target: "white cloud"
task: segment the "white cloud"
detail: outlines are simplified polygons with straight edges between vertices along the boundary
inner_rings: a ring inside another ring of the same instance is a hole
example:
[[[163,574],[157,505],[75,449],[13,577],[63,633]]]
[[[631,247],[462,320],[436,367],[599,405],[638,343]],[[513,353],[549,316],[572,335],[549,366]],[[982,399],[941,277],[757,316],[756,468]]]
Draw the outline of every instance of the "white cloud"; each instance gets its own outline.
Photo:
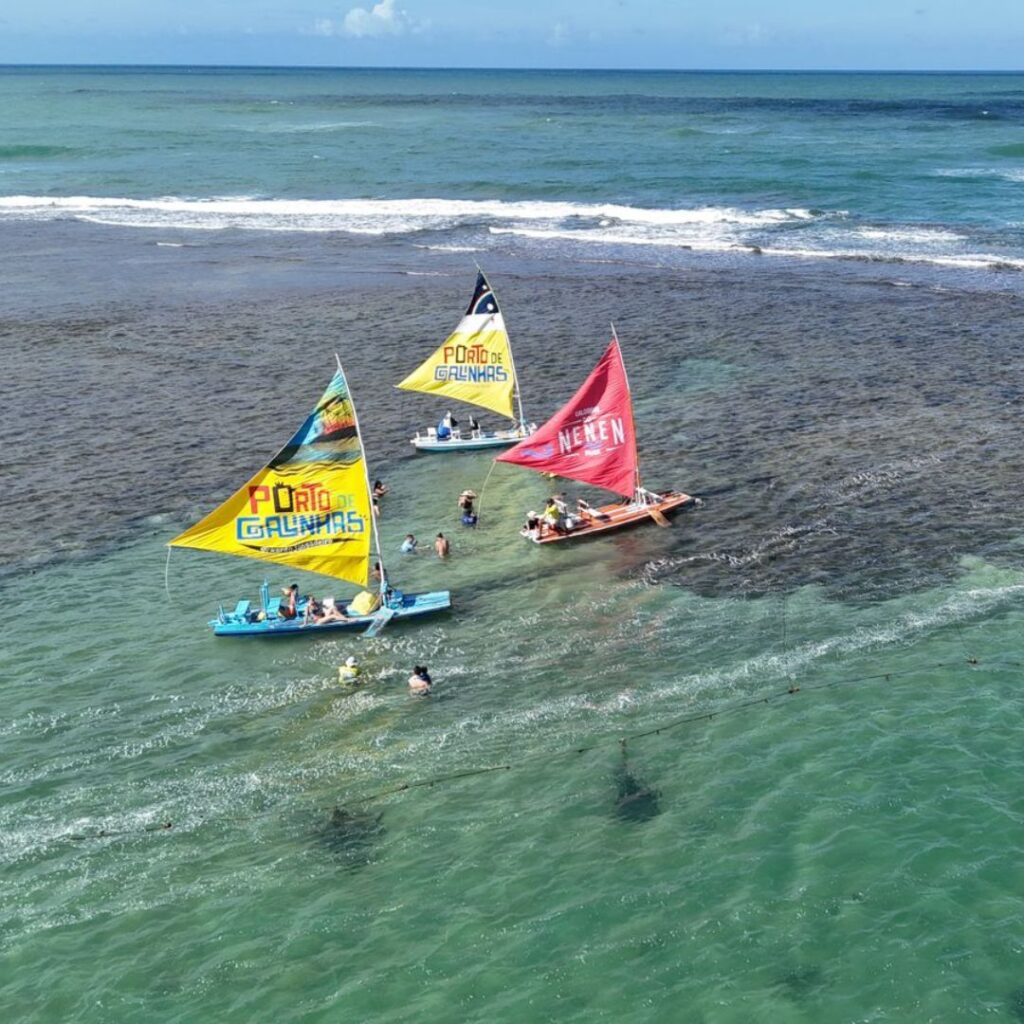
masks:
[[[335,23],[327,18],[319,18],[315,20],[311,30],[309,30],[309,34],[324,36],[331,36],[335,34]],[[299,31],[306,33],[305,28]]]
[[[547,37],[547,44],[553,47],[560,47],[566,43],[570,32],[569,28],[563,21],[558,21],[552,27]]]
[[[355,7],[349,10],[343,19],[318,18],[314,22],[311,34],[323,36],[346,36],[354,38],[377,37],[402,34],[408,31],[416,31],[421,27],[410,19],[406,11],[395,7],[396,0],[382,0],[369,9],[362,7]]]

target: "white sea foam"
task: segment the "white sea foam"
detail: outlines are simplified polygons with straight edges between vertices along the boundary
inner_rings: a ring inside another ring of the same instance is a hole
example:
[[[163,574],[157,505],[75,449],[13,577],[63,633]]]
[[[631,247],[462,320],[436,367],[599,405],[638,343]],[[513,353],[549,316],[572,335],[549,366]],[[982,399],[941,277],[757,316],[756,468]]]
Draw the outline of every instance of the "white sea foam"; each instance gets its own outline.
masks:
[[[539,229],[598,223],[617,229],[640,226],[650,231],[678,231],[698,233],[704,228],[752,229],[811,219],[816,215],[804,209],[743,210],[731,207],[645,208],[608,204],[585,204],[573,202],[423,199],[376,200],[372,199],[325,200],[268,199],[249,196],[201,198],[167,197],[148,199],[82,196],[46,197],[24,196],[0,197],[0,218],[39,220],[73,218],[127,226],[220,229],[231,227],[293,231],[340,231],[379,235],[443,229],[464,225],[525,225]]]
[[[965,236],[945,229],[922,227],[907,228],[885,227],[865,227],[854,228],[854,235],[869,241],[893,244],[948,244],[963,241]]]
[[[973,166],[971,167],[949,168],[940,168],[931,172],[931,176],[938,177],[961,178],[973,178],[992,179],[1013,182],[1024,182],[1024,168],[987,167]]]
[[[517,236],[538,241],[601,247],[663,246],[711,253],[753,251],[766,255],[805,259],[828,258],[920,262],[963,269],[987,268],[1024,269],[1024,258],[971,250],[970,237],[952,230],[924,225],[858,225],[845,210],[819,211],[802,208],[743,209],[730,206],[655,208],[549,201],[454,200],[434,198],[410,199],[276,199],[256,196],[164,197],[145,199],[83,196],[45,197],[24,195],[0,197],[0,219],[37,221],[71,219],[116,226],[205,231],[236,229],[309,233],[335,232],[369,236],[400,236],[424,232],[462,232],[450,242],[427,245],[439,251],[474,252],[480,234]]]

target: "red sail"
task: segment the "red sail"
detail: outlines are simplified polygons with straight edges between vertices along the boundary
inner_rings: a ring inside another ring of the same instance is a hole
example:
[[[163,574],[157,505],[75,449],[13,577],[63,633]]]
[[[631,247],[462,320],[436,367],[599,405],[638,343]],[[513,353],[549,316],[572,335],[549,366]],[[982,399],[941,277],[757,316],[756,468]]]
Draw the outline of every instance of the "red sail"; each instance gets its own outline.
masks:
[[[637,458],[635,434],[629,388],[618,340],[614,337],[598,364],[582,386],[568,403],[532,435],[495,459],[501,461],[595,485],[631,498],[636,490]]]

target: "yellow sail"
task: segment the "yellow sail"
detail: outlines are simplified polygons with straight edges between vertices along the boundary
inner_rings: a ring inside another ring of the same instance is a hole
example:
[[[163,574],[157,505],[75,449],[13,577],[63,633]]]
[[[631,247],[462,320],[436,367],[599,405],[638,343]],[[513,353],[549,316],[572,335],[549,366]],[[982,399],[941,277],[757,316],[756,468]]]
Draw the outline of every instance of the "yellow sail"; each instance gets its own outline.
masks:
[[[344,375],[340,366],[324,394],[295,435],[266,466],[210,514],[170,542],[173,546],[203,549],[275,562],[336,577],[365,587],[369,583],[372,525],[371,501],[355,412]]]
[[[513,405],[515,374],[504,320],[492,291],[481,272],[478,276],[473,298],[465,315],[453,334],[420,366],[396,387],[403,389],[441,395],[488,409],[514,419]]]

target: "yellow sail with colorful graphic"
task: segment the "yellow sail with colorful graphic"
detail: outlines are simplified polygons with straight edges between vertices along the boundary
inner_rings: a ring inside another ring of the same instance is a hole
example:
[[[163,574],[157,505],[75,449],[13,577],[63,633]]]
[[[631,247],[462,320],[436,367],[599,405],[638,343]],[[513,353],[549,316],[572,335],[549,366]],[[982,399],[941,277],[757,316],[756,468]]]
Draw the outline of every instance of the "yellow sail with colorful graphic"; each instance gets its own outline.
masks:
[[[430,357],[396,387],[401,389],[441,395],[485,408],[514,419],[513,404],[516,382],[509,341],[503,318],[492,290],[481,271],[478,275],[474,294],[466,313],[456,329]]]
[[[364,456],[354,409],[345,376],[339,366],[326,391],[298,431],[270,463],[210,514],[170,542],[172,546],[196,548],[275,562],[336,577],[364,587],[368,585],[371,553],[372,515]]]

